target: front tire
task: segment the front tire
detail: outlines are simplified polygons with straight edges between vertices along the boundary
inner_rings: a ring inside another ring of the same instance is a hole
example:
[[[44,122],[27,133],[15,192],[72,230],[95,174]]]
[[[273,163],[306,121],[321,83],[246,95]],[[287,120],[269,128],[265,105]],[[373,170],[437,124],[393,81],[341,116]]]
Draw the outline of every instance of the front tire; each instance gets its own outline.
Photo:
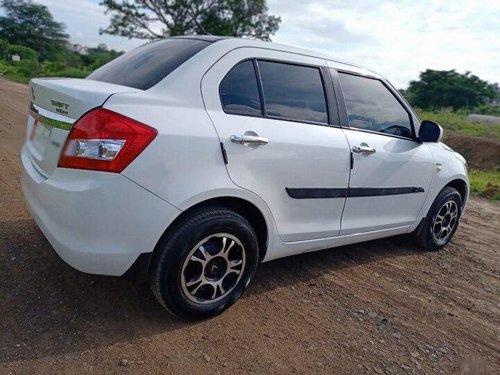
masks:
[[[432,205],[427,215],[423,220],[417,229],[415,234],[418,242],[425,250],[432,251],[436,251],[441,249],[449,243],[458,227],[462,209],[462,200],[461,196],[457,190],[451,187],[445,187],[438,195]]]
[[[252,227],[244,217],[230,210],[216,207],[207,207],[197,211],[180,222],[161,244],[153,261],[150,279],[151,289],[160,303],[173,314],[188,319],[205,319],[219,314],[236,302],[246,289],[255,272],[259,257],[257,237]]]

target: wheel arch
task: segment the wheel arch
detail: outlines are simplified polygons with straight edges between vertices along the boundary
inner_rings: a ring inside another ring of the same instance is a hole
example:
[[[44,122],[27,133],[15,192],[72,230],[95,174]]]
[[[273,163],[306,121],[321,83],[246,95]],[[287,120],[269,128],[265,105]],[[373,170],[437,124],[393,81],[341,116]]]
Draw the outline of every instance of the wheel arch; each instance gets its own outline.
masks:
[[[154,258],[166,239],[177,227],[184,219],[194,212],[204,207],[215,206],[226,208],[234,211],[244,217],[254,229],[256,233],[260,252],[259,255],[259,262],[265,258],[267,251],[269,239],[269,233],[268,224],[263,214],[259,208],[249,201],[239,197],[226,196],[207,199],[197,203],[185,210],[172,221],[165,230],[151,253],[142,253],[134,264],[124,276],[126,278],[145,281],[149,276],[150,268]]]
[[[459,193],[462,199],[462,211],[465,206],[468,196],[468,186],[466,181],[462,179],[458,178],[456,178],[446,184],[445,187],[451,187],[457,190]]]
[[[165,230],[158,241],[153,251],[149,253],[141,253],[134,263],[122,277],[128,279],[139,281],[147,281],[150,273],[150,268],[153,263],[154,258],[159,252],[159,250],[166,239],[184,219],[194,212],[204,207],[217,206],[232,210],[244,217],[254,229],[257,236],[259,248],[259,263],[266,257],[269,240],[269,230],[268,223],[264,215],[256,205],[245,199],[239,197],[229,196],[211,198],[197,203],[185,210],[172,221]]]
[[[232,210],[245,218],[253,228],[257,236],[260,253],[259,256],[259,261],[263,260],[267,251],[269,235],[268,224],[263,214],[259,208],[251,202],[240,197],[229,196],[206,199],[193,205],[179,215],[169,226],[165,232],[164,236],[167,235],[169,231],[173,230],[178,223],[193,212],[201,208],[211,206],[217,206]]]

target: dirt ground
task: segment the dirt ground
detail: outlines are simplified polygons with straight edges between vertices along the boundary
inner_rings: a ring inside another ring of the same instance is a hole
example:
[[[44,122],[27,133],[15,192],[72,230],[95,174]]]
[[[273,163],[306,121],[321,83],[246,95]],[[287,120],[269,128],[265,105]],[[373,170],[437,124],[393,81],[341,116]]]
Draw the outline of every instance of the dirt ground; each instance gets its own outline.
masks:
[[[445,137],[445,142],[464,156],[467,160],[470,168],[478,169],[488,171],[500,167],[500,141],[496,139],[481,138],[468,136],[454,133],[456,134],[447,134]]]
[[[0,79],[0,374],[59,373],[201,373],[307,374],[318,373],[386,374],[407,373],[500,373],[500,204],[472,197],[455,239],[444,251],[432,253],[423,252],[402,237],[376,241],[283,259],[261,265],[248,291],[236,305],[219,317],[199,323],[189,323],[172,317],[159,306],[146,286],[117,278],[88,275],[74,270],[59,259],[30,216],[23,202],[19,179],[20,171],[19,152],[23,139],[29,99],[27,87]]]

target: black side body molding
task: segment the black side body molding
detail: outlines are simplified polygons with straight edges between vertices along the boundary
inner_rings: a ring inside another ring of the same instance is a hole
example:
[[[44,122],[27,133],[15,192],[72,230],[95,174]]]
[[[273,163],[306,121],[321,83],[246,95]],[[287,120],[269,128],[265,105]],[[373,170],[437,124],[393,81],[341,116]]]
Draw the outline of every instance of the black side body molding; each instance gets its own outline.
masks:
[[[343,198],[347,197],[348,189],[346,188],[287,188],[285,189],[290,197],[296,199],[307,199],[330,198]]]
[[[416,193],[424,192],[424,189],[421,187],[392,187],[388,188],[349,188],[348,197],[360,197],[377,196],[396,195]]]
[[[401,187],[379,188],[290,188],[286,187],[285,190],[291,198],[298,199],[309,199],[332,198],[361,197],[376,196],[399,195],[403,194],[420,193],[426,191],[421,187]]]

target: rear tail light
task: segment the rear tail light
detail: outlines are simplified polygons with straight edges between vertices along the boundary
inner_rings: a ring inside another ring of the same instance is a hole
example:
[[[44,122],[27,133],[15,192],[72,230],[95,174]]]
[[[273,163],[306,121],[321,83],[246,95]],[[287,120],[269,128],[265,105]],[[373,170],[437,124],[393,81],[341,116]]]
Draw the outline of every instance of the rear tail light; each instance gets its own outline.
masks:
[[[129,165],[149,144],[157,136],[157,131],[146,125],[122,115],[103,108],[98,108],[89,112],[79,119],[70,131],[57,167],[83,169],[119,173]]]

